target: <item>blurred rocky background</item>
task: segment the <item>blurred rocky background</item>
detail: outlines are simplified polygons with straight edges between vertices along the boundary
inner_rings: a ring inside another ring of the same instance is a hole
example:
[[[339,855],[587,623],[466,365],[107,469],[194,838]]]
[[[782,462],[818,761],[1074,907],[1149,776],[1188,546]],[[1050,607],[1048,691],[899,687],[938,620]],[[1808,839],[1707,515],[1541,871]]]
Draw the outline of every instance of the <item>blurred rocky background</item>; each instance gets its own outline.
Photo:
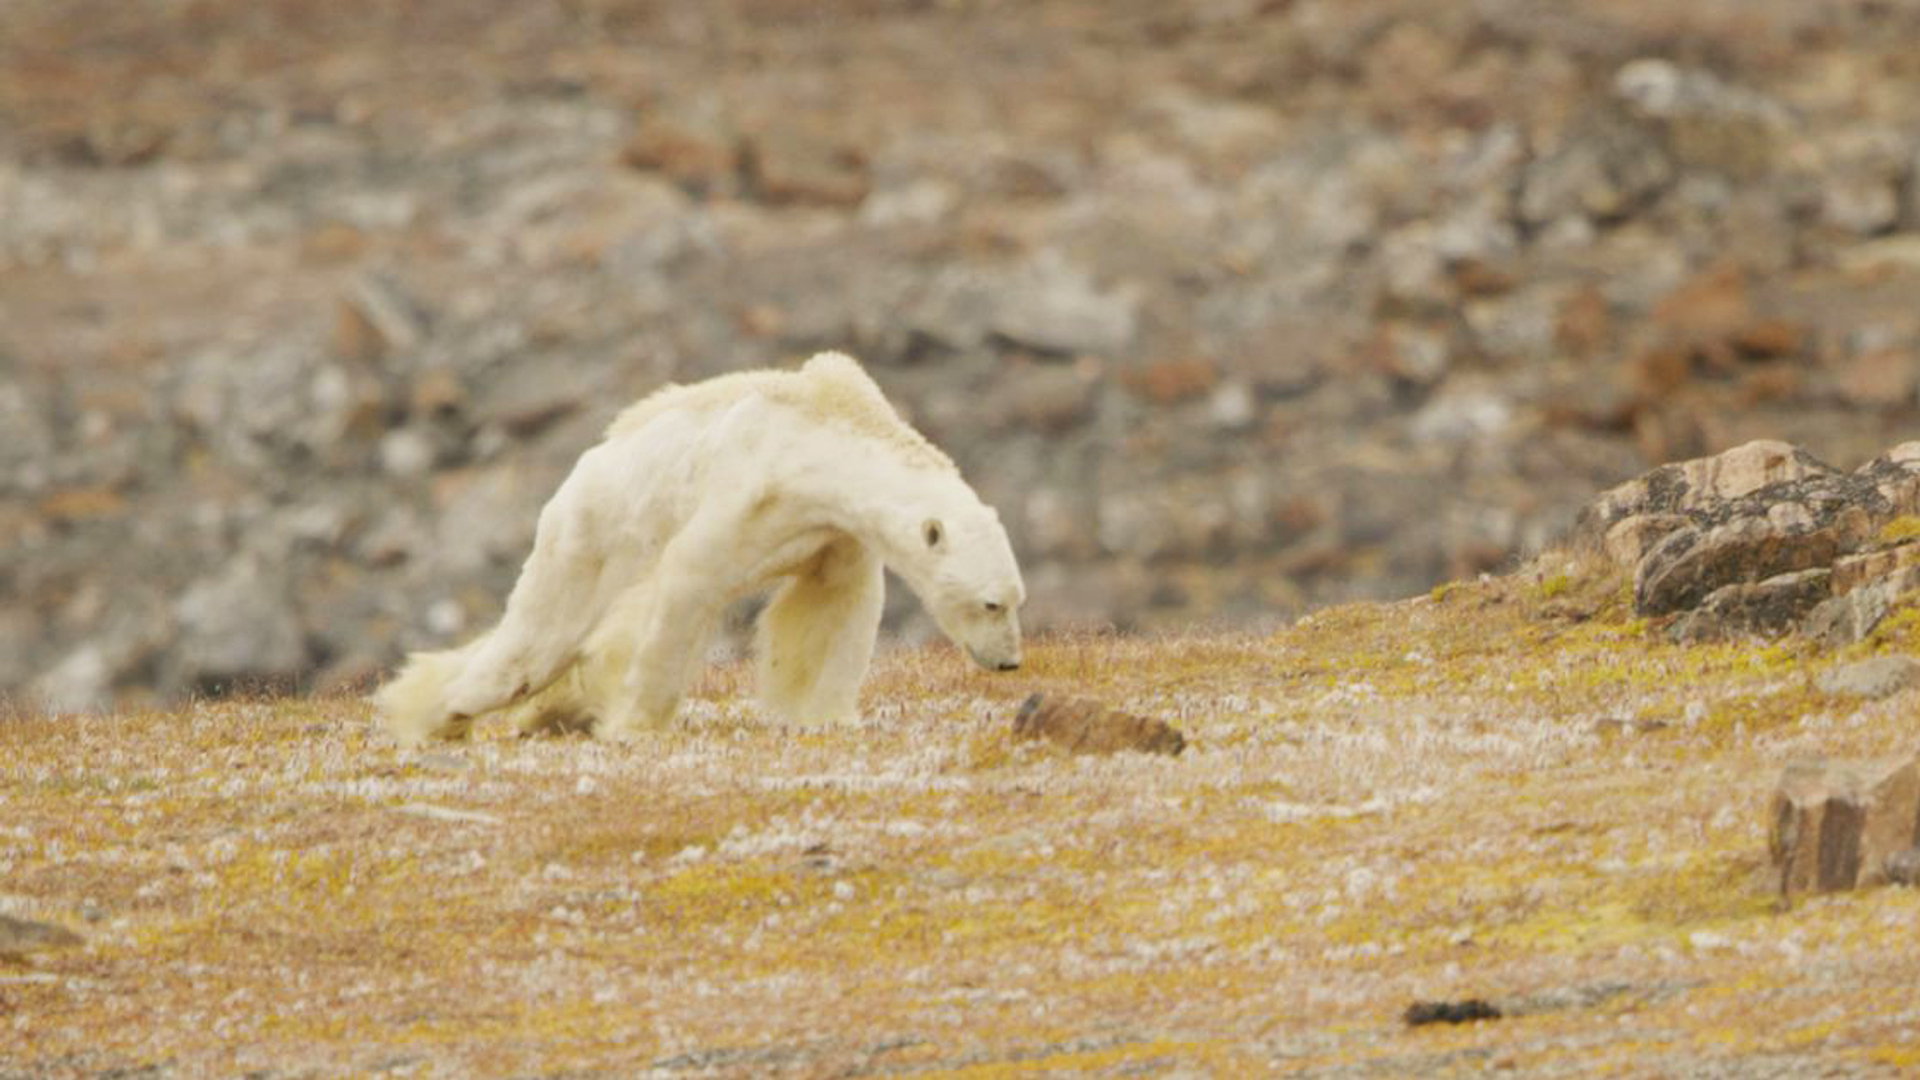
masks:
[[[1920,11],[1916,0],[1470,0],[711,0],[410,0],[9,0],[0,7],[0,697],[69,709],[260,687],[360,686],[406,650],[459,640],[495,619],[545,496],[619,406],[659,384],[847,348],[1004,513],[1029,578],[1029,624],[1149,627],[1283,617],[1333,600],[1404,595],[1446,578],[1502,568],[1558,535],[1592,494],[1658,463],[1769,436],[1848,469],[1915,433],[1920,345]],[[908,637],[926,634],[916,606],[896,588],[889,623]]]

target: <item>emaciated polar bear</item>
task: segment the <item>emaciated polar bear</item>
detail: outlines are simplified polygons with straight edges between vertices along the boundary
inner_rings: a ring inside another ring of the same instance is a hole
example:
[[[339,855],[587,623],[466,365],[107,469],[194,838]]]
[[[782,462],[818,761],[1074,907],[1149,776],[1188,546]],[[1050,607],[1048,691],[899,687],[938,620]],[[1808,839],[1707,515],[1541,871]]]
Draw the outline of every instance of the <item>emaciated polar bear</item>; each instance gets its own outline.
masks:
[[[949,459],[902,420],[853,358],[821,352],[797,372],[749,371],[662,389],[626,409],[581,458],[538,517],[535,542],[496,627],[458,650],[417,654],[374,698],[384,727],[404,743],[463,738],[476,717],[503,710],[521,732],[556,726],[589,727],[599,737],[619,739],[670,720],[727,604],[764,586],[780,582],[758,623],[759,690],[764,708],[789,723],[826,724],[856,719],[858,690],[872,658],[883,601],[884,568],[892,568],[922,600],[946,635],[987,669],[1015,669],[1022,654],[1017,612],[1026,593],[998,514],[980,501]]]

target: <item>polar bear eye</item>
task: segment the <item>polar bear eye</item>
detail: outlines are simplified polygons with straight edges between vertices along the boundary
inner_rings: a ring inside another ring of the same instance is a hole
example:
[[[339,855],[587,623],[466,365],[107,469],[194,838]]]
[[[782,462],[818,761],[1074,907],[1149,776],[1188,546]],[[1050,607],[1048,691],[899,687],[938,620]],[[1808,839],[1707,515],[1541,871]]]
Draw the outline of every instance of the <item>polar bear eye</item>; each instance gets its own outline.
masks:
[[[924,539],[927,547],[932,548],[938,547],[943,537],[943,530],[940,522],[936,519],[928,519],[922,526]]]
[[[989,601],[984,603],[984,608],[988,613],[995,614],[1002,612],[1005,609],[1003,604],[996,602]]]

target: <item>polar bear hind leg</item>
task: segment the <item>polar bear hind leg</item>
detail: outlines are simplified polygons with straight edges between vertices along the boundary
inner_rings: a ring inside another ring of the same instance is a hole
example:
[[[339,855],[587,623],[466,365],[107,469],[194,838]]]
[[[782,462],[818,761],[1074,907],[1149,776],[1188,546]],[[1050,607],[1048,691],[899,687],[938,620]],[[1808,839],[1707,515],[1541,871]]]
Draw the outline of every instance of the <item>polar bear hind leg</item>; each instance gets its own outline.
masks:
[[[884,570],[879,557],[850,537],[831,544],[812,562],[780,587],[758,620],[758,673],[760,697],[764,710],[792,724],[810,726],[850,723],[858,719],[858,693],[873,655],[884,598]]]
[[[595,595],[602,564],[597,554],[585,546],[567,543],[564,526],[544,511],[534,547],[509,597],[499,625],[457,650],[414,655],[401,673],[374,698],[384,727],[400,741],[410,745],[433,739],[464,739],[474,719],[539,693],[563,673],[600,614]]]
[[[401,672],[375,694],[374,702],[383,726],[402,743],[413,745],[436,739],[460,739],[466,735],[472,718],[451,715],[444,706],[447,686],[464,666],[466,649],[411,654]]]

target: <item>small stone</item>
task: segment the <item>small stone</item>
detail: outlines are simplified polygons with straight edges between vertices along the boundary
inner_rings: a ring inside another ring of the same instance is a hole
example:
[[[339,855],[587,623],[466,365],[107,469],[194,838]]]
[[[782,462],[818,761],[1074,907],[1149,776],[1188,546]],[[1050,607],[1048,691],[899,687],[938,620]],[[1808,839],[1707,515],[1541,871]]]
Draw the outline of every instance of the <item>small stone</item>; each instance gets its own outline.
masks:
[[[1215,428],[1228,431],[1244,430],[1253,425],[1260,415],[1257,402],[1249,386],[1244,381],[1235,380],[1221,383],[1211,395],[1208,404],[1208,419]]]
[[[1915,397],[1916,384],[1920,382],[1920,363],[1913,352],[1898,348],[1884,348],[1866,352],[1848,361],[1837,374],[1838,389],[1851,404],[1874,408],[1900,408],[1911,404]]]
[[[425,432],[417,428],[399,428],[386,434],[379,444],[379,457],[382,469],[390,476],[404,478],[424,476],[432,469],[436,455],[433,439]]]
[[[637,131],[620,152],[621,163],[633,169],[659,172],[689,194],[698,196],[724,193],[732,188],[740,168],[741,155],[735,134],[715,110],[686,110],[670,113],[651,113],[642,118]]]
[[[1822,194],[1821,212],[1826,224],[1863,237],[1890,232],[1898,222],[1901,207],[1896,179],[1867,173],[1855,172],[1830,179]]]
[[[1681,343],[1706,345],[1727,340],[1754,319],[1753,305],[1744,273],[1736,264],[1720,263],[1689,280],[1660,300],[1653,311],[1654,319]]]
[[[998,382],[993,397],[992,415],[1013,418],[1022,425],[1043,432],[1056,435],[1087,421],[1094,413],[1096,383],[1069,366],[1054,364],[1022,364],[1008,371]]]
[[[84,944],[84,938],[60,926],[0,914],[0,956],[19,956],[59,948],[67,948]]]
[[[379,274],[362,274],[355,278],[337,305],[333,339],[335,352],[347,359],[366,361],[415,349],[425,340],[428,330],[426,317],[419,307],[397,282]]]
[[[1137,335],[1138,299],[1131,290],[1101,288],[1090,274],[1049,249],[1016,269],[998,284],[987,329],[1014,343],[1045,352],[1067,355],[1116,353],[1128,347]]]
[[[769,203],[786,204],[806,203],[850,208],[863,202],[870,189],[866,156],[858,149],[835,139],[828,133],[780,123],[747,139],[740,159],[752,193]]]
[[[1909,273],[1920,272],[1920,234],[1905,232],[1852,245],[1835,254],[1835,262],[1840,269],[1850,274],[1867,277],[1903,272]]]
[[[1912,886],[1920,883],[1920,845],[1894,854],[1887,858],[1884,865],[1884,872],[1889,883]]]
[[[1808,337],[1808,329],[1802,324],[1780,318],[1758,318],[1733,330],[1730,338],[1732,345],[1743,354],[1761,359],[1785,357],[1800,354]]]
[[[109,520],[123,516],[128,510],[127,499],[114,490],[94,487],[61,489],[42,497],[37,504],[38,512],[47,519],[64,524]]]
[[[1587,286],[1577,290],[1563,299],[1556,314],[1555,343],[1575,356],[1586,357],[1596,355],[1612,337],[1612,313],[1604,294],[1594,287]]]
[[[1016,739],[1046,739],[1074,753],[1107,754],[1123,750],[1178,755],[1185,748],[1185,740],[1181,733],[1163,722],[1115,711],[1087,699],[1050,699],[1036,692],[1023,702],[1014,718],[1013,734]]]
[[[1789,898],[1808,893],[1839,891],[1885,883],[1889,861],[1914,847],[1920,838],[1920,757],[1872,762],[1797,762],[1786,768],[1771,800],[1769,816],[1769,853],[1779,876],[1780,895]]]
[[[467,620],[467,614],[463,605],[457,600],[450,598],[443,598],[429,606],[426,613],[426,621],[429,629],[443,638],[451,637],[465,628]]]
[[[1154,361],[1122,373],[1121,381],[1145,399],[1159,405],[1169,405],[1205,394],[1214,389],[1219,377],[1218,369],[1210,359],[1200,356],[1186,356]]]
[[[408,390],[408,407],[414,415],[424,417],[440,416],[460,412],[468,396],[458,376],[447,367],[433,367],[424,370],[414,377]]]
[[[1500,1009],[1483,999],[1473,998],[1457,1001],[1417,1001],[1408,1007],[1404,1014],[1405,1022],[1410,1026],[1420,1026],[1437,1023],[1457,1024],[1476,1021],[1501,1018],[1503,1014]]]
[[[1637,118],[1659,127],[1663,143],[1678,163],[1740,177],[1757,175],[1772,166],[1793,126],[1790,113],[1776,101],[1752,89],[1728,83],[1704,69],[1681,67],[1664,58],[1646,57],[1632,60],[1617,70],[1613,88],[1616,96]]]
[[[1873,657],[1823,670],[1815,679],[1815,686],[1824,693],[1873,699],[1883,698],[1906,688],[1920,684],[1920,659],[1905,655],[1886,655]]]
[[[1800,634],[1835,648],[1863,640],[1889,614],[1900,597],[1920,586],[1920,566],[1908,566],[1878,579],[1854,586],[1843,593],[1836,589],[1836,595],[1813,608],[1801,623]]]

